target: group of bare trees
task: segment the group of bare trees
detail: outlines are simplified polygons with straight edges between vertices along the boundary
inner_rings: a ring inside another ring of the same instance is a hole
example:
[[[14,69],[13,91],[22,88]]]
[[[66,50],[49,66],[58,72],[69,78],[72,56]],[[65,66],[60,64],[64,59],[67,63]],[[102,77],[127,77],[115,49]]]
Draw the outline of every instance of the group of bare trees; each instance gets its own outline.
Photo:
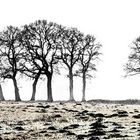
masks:
[[[70,101],[74,101],[73,92],[73,76],[81,76],[83,84],[83,95],[82,100],[85,101],[86,79],[92,76],[90,73],[96,70],[96,62],[99,57],[99,50],[102,44],[96,43],[95,37],[91,35],[85,35],[75,28],[67,28],[58,24],[50,22],[49,23],[45,20],[40,20],[20,28],[11,26],[7,27],[4,31],[0,32],[0,77],[2,82],[6,79],[12,79],[15,91],[15,101],[20,101],[21,100],[19,92],[17,77],[24,76],[31,78],[33,82],[32,85],[32,95],[31,100],[35,100],[36,88],[37,84],[39,80],[42,76],[46,76],[47,80],[47,101],[53,102],[52,89],[52,79],[55,73],[61,73],[60,65],[67,68],[68,72],[69,83],[70,97]],[[1,85],[0,86],[0,100],[4,100]]]
[[[27,25],[25,25],[19,28],[17,27],[9,26],[4,30],[0,32],[0,76],[1,82],[7,79],[11,79],[13,82],[15,93],[15,101],[21,101],[19,92],[17,76],[18,77],[24,76],[32,79],[32,95],[31,100],[34,101],[36,93],[36,87],[39,80],[42,76],[46,76],[47,80],[47,97],[48,97],[47,101],[51,102],[53,101],[52,90],[52,77],[57,73],[61,73],[60,65],[66,68],[68,72],[69,83],[70,101],[74,101],[73,89],[74,87],[73,83],[74,79],[74,76],[80,76],[82,79],[82,101],[85,101],[86,82],[87,78],[92,77],[92,72],[96,71],[96,63],[99,58],[99,51],[101,47],[101,44],[96,42],[96,38],[91,35],[85,35],[81,32],[75,28],[68,28],[61,25],[43,20],[39,20]],[[125,71],[127,72],[126,76],[135,75],[140,74],[140,36],[131,44],[131,49],[132,51],[128,58],[128,61],[125,66]],[[2,87],[0,83],[0,100],[5,100],[3,96]]]

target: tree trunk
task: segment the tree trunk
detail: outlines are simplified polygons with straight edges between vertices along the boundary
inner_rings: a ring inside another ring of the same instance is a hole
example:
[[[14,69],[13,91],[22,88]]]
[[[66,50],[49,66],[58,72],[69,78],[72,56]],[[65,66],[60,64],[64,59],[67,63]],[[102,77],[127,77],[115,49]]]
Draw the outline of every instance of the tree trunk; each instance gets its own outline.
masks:
[[[0,83],[0,101],[5,101],[3,94],[2,88]]]
[[[32,94],[31,101],[35,101],[36,88],[38,80],[40,76],[40,71],[36,76],[32,86]]]
[[[53,100],[52,93],[52,74],[50,73],[48,74],[47,72],[47,93],[48,97],[47,101],[50,102],[54,101]]]
[[[13,82],[15,90],[15,101],[21,101],[19,93],[19,90],[17,84],[16,78],[11,79],[13,80]]]
[[[70,99],[68,100],[73,101],[74,101],[73,92],[73,73],[71,68],[69,71],[69,87],[70,95]]]
[[[82,78],[83,82],[82,80],[83,84],[82,95],[82,101],[87,101],[85,100],[85,96],[86,84],[86,77],[85,72],[83,72],[83,77]]]

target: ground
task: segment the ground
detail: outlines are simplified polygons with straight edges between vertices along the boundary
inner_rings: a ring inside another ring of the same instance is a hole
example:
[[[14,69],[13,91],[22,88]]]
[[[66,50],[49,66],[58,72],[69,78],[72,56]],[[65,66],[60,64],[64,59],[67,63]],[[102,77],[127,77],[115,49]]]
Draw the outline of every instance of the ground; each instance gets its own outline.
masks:
[[[102,140],[106,139],[117,140],[140,140],[140,105],[111,104],[104,103],[86,102],[56,102],[52,103],[42,102],[22,102],[6,101],[4,102],[0,102],[0,139],[3,140],[76,140],[80,139],[87,140]]]

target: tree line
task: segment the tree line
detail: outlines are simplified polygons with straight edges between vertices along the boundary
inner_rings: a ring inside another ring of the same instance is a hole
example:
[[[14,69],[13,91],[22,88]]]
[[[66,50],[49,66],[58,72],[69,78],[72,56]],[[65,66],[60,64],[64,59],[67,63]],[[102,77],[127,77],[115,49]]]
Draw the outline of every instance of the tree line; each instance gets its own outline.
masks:
[[[31,100],[34,101],[36,93],[36,87],[39,80],[44,75],[47,79],[47,101],[51,102],[53,101],[52,84],[52,79],[57,73],[61,73],[61,69],[66,68],[68,73],[67,77],[69,78],[69,92],[70,96],[69,100],[74,102],[73,90],[74,86],[73,84],[74,76],[80,76],[82,79],[82,101],[85,101],[86,82],[87,78],[92,77],[94,72],[96,71],[97,60],[99,59],[101,44],[97,42],[95,36],[91,35],[86,35],[77,29],[75,28],[70,28],[51,22],[47,22],[47,20],[39,20],[30,24],[19,27],[8,26],[7,28],[0,32],[0,75],[1,81],[5,81],[5,79],[11,79],[13,82],[15,93],[15,101],[21,101],[19,90],[17,77],[25,76],[32,79],[32,93]],[[4,100],[4,98],[1,85],[0,86],[0,100]]]

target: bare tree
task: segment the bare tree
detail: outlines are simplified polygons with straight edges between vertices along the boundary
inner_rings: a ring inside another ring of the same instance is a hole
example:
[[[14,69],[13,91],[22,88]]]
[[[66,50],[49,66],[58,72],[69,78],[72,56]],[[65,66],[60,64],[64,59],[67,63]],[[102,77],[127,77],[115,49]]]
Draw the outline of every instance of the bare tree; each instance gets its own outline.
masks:
[[[132,42],[131,47],[131,53],[128,58],[128,62],[126,64],[124,69],[126,72],[126,76],[131,76],[135,75],[140,74],[140,37],[139,37],[134,41]]]
[[[61,59],[63,63],[68,69],[69,73],[68,74],[69,79],[69,83],[70,99],[68,100],[73,101],[74,101],[73,90],[73,78],[74,74],[73,70],[76,63],[78,62],[80,55],[81,41],[82,43],[83,34],[76,29],[74,28],[68,29],[64,28],[63,31],[61,41],[61,45],[60,49],[61,55]]]
[[[57,40],[59,33],[58,35],[59,30],[58,25],[53,23],[47,23],[47,21],[45,20],[39,20],[29,25],[26,25],[24,28],[24,45],[26,48],[28,52],[30,60],[28,62],[30,63],[31,67],[31,69],[26,67],[26,70],[34,75],[33,90],[33,92],[31,100],[35,100],[36,85],[41,74],[42,76],[42,74],[46,75],[47,79],[47,89],[48,101],[52,102],[53,101],[52,92],[52,78],[54,70],[57,68],[58,59],[56,59],[57,52],[58,48],[58,44],[56,40]]]
[[[20,30],[16,27],[8,26],[7,29],[2,32],[0,32],[0,77],[4,79],[12,79],[14,85],[15,91],[15,99],[16,101],[20,101],[19,89],[17,83],[16,77],[18,73],[22,68],[23,61],[22,57],[23,59],[24,52],[21,45],[20,39],[21,37]]]
[[[75,73],[80,76],[82,75],[82,80],[83,86],[82,93],[83,97],[82,95],[82,101],[85,101],[85,97],[86,85],[86,79],[88,78],[92,78],[91,70],[92,72],[95,71],[96,71],[96,64],[98,57],[100,53],[99,54],[99,50],[101,46],[101,44],[95,42],[95,40],[96,40],[94,36],[88,35],[83,39],[82,48],[81,50],[79,62],[80,66],[79,70]]]
[[[31,46],[32,36],[29,31],[30,31],[28,25],[26,25],[23,27],[22,34],[22,43],[26,51],[25,54],[26,54],[24,58],[25,62],[23,66],[23,68],[21,72],[22,72],[22,74],[31,79],[33,79],[32,90],[32,95],[30,100],[33,101],[35,101],[36,89],[36,88],[38,81],[40,78],[42,70],[42,66],[41,66],[39,62],[38,64],[35,60],[35,57],[37,57],[36,54],[36,52],[34,52],[34,48]]]

